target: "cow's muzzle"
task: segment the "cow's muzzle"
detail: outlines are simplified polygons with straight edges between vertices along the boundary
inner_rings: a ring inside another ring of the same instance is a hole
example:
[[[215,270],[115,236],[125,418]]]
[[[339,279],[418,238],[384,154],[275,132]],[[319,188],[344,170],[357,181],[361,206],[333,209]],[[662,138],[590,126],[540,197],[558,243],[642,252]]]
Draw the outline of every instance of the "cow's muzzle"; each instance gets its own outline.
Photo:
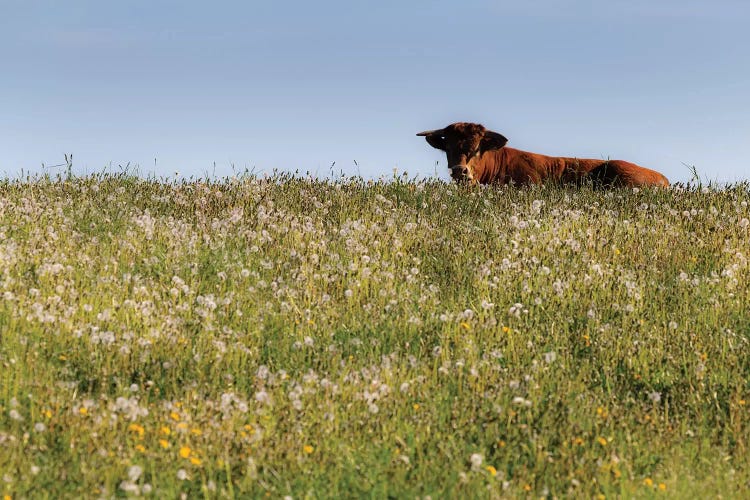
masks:
[[[450,167],[449,167],[452,178],[456,180],[474,182],[474,177],[470,169],[465,165],[455,165]]]

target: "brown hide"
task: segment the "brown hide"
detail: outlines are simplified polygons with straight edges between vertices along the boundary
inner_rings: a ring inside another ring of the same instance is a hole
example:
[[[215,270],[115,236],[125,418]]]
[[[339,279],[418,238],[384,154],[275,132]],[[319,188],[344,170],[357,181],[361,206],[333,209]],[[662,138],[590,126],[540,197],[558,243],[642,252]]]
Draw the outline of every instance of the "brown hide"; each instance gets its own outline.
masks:
[[[416,135],[424,136],[429,144],[446,152],[451,175],[454,180],[485,184],[527,184],[551,181],[566,183],[577,183],[589,181],[597,185],[652,186],[669,186],[668,178],[657,172],[622,160],[603,160],[562,157],[552,157],[505,147],[507,139],[500,134],[488,130],[478,124],[459,122],[442,129],[424,132]]]

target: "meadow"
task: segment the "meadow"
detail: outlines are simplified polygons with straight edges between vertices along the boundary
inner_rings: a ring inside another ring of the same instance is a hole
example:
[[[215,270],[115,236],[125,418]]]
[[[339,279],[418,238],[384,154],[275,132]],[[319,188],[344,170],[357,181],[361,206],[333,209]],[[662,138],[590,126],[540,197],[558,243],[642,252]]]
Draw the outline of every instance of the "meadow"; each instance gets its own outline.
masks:
[[[475,188],[398,176],[383,182],[349,178],[319,180],[284,174],[205,180],[144,179],[120,173],[0,181],[0,498],[152,498],[426,498],[583,498],[738,497],[750,487],[750,185],[702,186],[697,183],[654,190],[551,186]]]

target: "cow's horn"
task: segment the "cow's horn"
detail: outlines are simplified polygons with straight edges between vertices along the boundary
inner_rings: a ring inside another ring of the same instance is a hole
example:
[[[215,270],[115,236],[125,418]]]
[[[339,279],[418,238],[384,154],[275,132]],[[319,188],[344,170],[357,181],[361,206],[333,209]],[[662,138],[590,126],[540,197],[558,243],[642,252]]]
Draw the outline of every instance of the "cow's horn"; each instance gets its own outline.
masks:
[[[421,132],[415,135],[419,136],[428,136],[439,135],[443,133],[445,129],[437,129],[435,130],[431,130]]]

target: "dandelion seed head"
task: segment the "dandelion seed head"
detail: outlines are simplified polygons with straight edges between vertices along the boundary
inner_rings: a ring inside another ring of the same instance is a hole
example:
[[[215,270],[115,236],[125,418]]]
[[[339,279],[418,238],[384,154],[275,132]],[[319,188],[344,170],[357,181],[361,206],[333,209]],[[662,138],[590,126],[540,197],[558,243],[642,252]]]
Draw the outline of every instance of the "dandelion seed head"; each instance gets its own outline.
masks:
[[[483,462],[483,458],[481,454],[477,453],[473,453],[470,457],[470,462],[473,470],[479,469],[481,466]]]

